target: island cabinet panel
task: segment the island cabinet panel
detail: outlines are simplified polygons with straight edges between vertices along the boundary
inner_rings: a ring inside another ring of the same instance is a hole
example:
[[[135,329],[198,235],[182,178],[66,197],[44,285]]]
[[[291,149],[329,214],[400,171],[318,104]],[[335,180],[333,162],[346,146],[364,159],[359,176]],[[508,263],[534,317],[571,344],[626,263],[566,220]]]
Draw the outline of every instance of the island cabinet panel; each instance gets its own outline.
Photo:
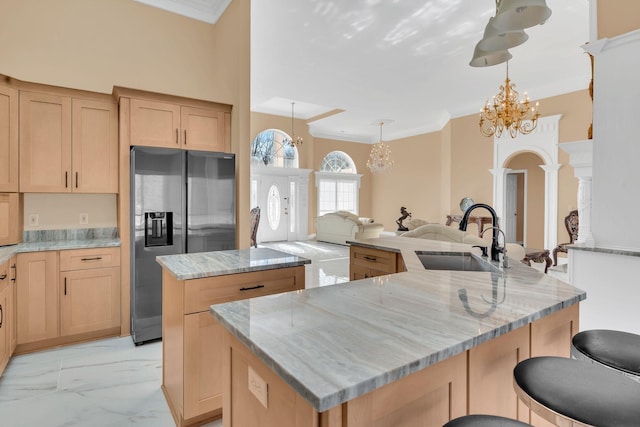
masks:
[[[228,334],[226,342],[230,344],[225,355],[225,371],[230,371],[230,376],[225,379],[225,393],[224,410],[224,427],[256,426],[265,427],[304,426],[321,426],[319,413],[284,381],[249,351],[244,345]],[[339,427],[344,424],[330,424],[331,427]]]
[[[163,390],[177,425],[182,426],[192,425],[218,417],[222,414],[224,338],[225,330],[209,312],[209,305],[290,291],[304,289],[305,267],[301,266],[183,280],[178,280],[164,268],[163,271]]]
[[[346,427],[384,427],[407,426],[425,427],[430,426],[440,426],[457,417],[465,415],[467,403],[466,353],[461,353],[397,381],[386,385],[351,401],[343,405],[346,409]]]
[[[350,248],[350,280],[355,280],[406,271],[402,257],[400,253],[352,245]]]
[[[529,324],[491,340],[469,350],[469,364],[468,368],[469,388],[469,414],[482,413],[502,416],[519,420],[525,422],[529,422],[529,410],[517,397],[513,388],[513,370],[519,362],[528,358],[530,353],[529,330]]]
[[[572,337],[579,332],[579,305],[575,304],[541,319],[531,324],[531,357],[546,356],[570,357],[570,345]],[[555,426],[532,411],[530,423],[538,427],[550,427]]]
[[[0,85],[0,192],[18,192],[18,167],[19,157],[18,153],[19,149],[18,140],[18,91],[12,88]]]

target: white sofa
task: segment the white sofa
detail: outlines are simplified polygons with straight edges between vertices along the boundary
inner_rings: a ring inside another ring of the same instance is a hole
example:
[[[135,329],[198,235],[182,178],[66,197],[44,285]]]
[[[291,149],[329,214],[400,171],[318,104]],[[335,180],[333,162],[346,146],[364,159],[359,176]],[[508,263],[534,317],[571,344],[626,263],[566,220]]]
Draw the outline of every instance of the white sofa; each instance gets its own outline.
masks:
[[[459,243],[489,247],[491,244],[490,236],[492,235],[490,231],[486,232],[487,239],[479,237],[472,233],[459,230],[455,228],[440,224],[425,224],[400,235],[404,237],[411,237]],[[506,248],[508,257],[518,260],[522,260],[525,256],[525,251],[523,247],[517,244],[511,243],[507,243]]]
[[[347,240],[374,238],[378,237],[384,228],[383,224],[373,222],[368,218],[360,218],[356,215],[345,211],[337,211],[315,218],[316,240],[320,241],[345,245]]]

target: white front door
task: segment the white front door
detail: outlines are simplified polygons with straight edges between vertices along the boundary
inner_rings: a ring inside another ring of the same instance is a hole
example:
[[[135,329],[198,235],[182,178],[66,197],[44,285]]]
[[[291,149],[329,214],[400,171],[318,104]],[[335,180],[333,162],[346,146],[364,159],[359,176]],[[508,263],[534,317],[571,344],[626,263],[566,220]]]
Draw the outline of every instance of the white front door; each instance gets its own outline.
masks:
[[[261,218],[259,226],[260,241],[268,242],[288,240],[289,220],[289,181],[288,177],[274,176],[264,176],[262,182],[262,187],[260,193],[262,200]]]

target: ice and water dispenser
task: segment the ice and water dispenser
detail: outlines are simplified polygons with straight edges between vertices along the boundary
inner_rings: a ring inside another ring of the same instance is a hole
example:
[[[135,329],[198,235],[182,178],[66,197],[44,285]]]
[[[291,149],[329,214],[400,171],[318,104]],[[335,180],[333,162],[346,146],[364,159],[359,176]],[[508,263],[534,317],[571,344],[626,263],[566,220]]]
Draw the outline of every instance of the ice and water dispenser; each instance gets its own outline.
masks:
[[[168,246],[173,245],[173,212],[145,212],[145,247],[160,246]]]

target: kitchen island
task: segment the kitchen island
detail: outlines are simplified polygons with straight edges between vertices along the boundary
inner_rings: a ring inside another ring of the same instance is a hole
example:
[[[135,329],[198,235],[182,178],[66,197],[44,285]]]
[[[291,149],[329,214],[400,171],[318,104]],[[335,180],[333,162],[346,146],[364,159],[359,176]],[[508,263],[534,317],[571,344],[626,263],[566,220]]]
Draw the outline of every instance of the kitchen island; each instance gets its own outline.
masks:
[[[162,388],[177,426],[199,424],[220,416],[222,412],[222,384],[224,328],[207,312],[212,304],[305,289],[305,264],[311,263],[308,259],[265,248],[249,249],[159,256],[155,259],[162,267],[162,291],[163,379]]]
[[[578,329],[578,303],[586,297],[585,293],[561,281],[514,261],[510,268],[488,272],[425,270],[415,251],[453,252],[470,251],[466,245],[403,237],[382,237],[350,243],[354,245],[400,254],[407,271],[331,286],[211,306],[211,312],[226,329],[224,427],[250,426],[440,426],[450,419],[469,413],[493,413],[543,424],[517,401],[512,384],[512,370],[517,362],[531,356],[548,354],[569,356],[569,340]]]

